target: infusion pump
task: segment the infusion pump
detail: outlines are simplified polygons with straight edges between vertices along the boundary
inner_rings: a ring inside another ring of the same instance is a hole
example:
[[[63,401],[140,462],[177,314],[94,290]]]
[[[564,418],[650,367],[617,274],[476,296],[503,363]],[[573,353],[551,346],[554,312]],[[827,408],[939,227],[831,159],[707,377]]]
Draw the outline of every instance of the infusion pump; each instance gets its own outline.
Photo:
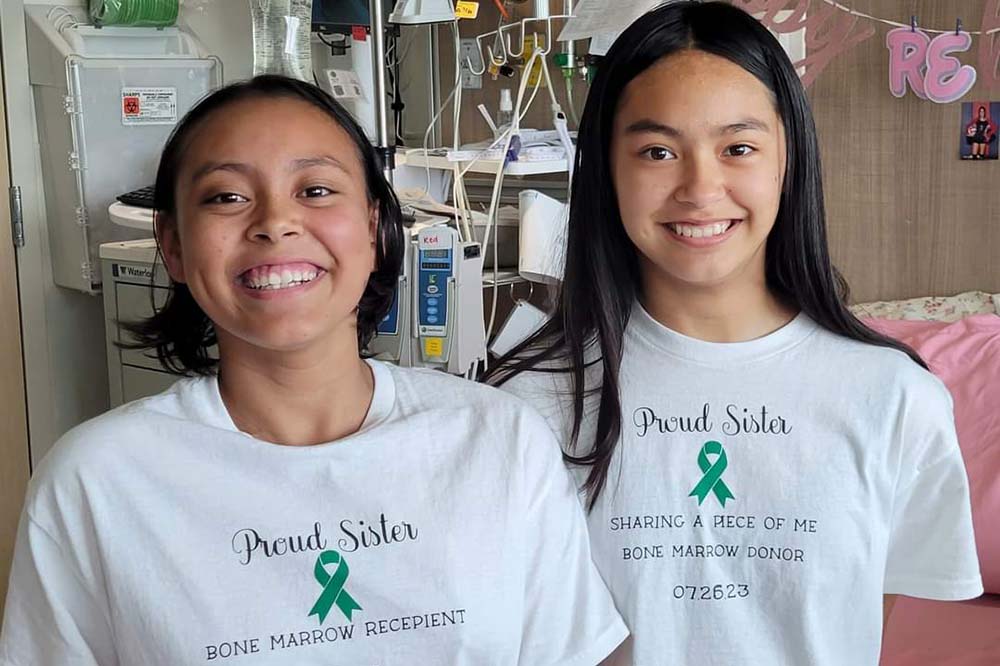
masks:
[[[404,267],[390,311],[380,324],[369,350],[379,359],[391,361],[404,366],[432,367],[454,374],[464,374],[486,355],[482,292],[483,257],[478,243],[462,241],[456,229],[442,224],[411,230],[404,261]]]

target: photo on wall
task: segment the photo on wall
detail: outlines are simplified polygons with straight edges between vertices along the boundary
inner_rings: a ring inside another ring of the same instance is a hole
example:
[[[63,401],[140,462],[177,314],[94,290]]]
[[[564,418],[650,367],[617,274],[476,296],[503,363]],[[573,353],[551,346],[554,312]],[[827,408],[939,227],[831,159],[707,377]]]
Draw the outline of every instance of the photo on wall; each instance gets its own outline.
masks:
[[[962,104],[962,136],[960,142],[960,157],[964,160],[998,160],[998,124],[1000,124],[1000,102],[985,102],[975,101]]]

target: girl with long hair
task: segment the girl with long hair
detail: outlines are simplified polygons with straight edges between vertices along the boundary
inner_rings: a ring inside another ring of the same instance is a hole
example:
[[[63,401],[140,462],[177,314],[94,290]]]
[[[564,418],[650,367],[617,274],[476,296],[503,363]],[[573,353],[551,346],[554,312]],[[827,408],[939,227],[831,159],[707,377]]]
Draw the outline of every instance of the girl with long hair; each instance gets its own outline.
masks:
[[[487,379],[528,399],[548,416],[586,495],[594,557],[633,635],[630,646],[615,657],[623,664],[877,664],[882,627],[894,594],[961,600],[982,593],[972,531],[967,480],[956,439],[950,395],[913,351],[867,328],[846,308],[847,290],[828,253],[819,149],[812,113],[794,67],[776,39],[753,17],[725,2],[673,2],[647,13],[622,33],[599,65],[582,117],[571,197],[565,274],[552,320],[495,366]]]

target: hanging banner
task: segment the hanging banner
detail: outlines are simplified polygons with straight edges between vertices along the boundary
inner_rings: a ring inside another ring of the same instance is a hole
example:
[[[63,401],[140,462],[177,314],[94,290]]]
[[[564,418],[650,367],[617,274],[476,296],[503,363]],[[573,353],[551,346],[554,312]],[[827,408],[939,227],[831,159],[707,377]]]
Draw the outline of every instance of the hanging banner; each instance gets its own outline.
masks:
[[[972,44],[972,35],[963,31],[943,33],[932,38],[921,30],[912,28],[894,29],[887,34],[886,43],[890,55],[889,76],[889,91],[897,98],[905,97],[907,84],[917,97],[939,103],[951,103],[965,96],[973,87],[977,79],[976,68],[966,65],[950,54],[968,51]]]
[[[979,58],[980,82],[990,88],[1000,88],[1000,0],[987,0],[980,31]]]
[[[985,0],[985,7],[979,30],[970,32],[951,30],[922,30],[906,24],[857,11],[837,0],[726,0],[756,16],[767,28],[780,35],[805,31],[806,56],[794,63],[805,87],[809,87],[834,59],[875,35],[877,24],[893,27],[885,40],[890,53],[890,90],[897,96],[904,96],[907,88],[920,98],[942,103],[959,99],[977,80],[991,88],[1000,86],[1000,0]],[[607,42],[597,53],[605,52],[615,36],[641,14],[668,0],[579,0],[573,18],[567,21],[558,40],[575,40],[596,37]],[[978,42],[978,69],[961,63],[951,54],[969,51],[974,37]]]

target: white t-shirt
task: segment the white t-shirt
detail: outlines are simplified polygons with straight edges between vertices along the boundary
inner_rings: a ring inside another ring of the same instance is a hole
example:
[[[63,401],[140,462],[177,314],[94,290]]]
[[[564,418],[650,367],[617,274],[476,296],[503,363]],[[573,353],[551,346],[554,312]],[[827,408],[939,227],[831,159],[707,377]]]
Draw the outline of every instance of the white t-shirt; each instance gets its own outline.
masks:
[[[161,395],[132,403],[74,429],[55,447],[32,480],[18,536],[0,648],[0,665],[15,666],[266,664],[381,666],[424,664],[594,666],[628,634],[591,560],[584,515],[553,435],[542,418],[510,395],[430,371],[404,370],[372,361],[376,392],[366,421],[358,433],[330,444],[296,448],[263,442],[237,431],[221,399],[216,378],[185,380]]]
[[[773,334],[749,342],[720,345],[689,338],[663,327],[637,305],[627,329],[621,371],[622,433],[605,488],[589,518],[593,555],[633,635],[633,655],[621,661],[638,665],[719,665],[874,666],[879,659],[883,593],[945,600],[972,598],[982,593],[972,528],[966,475],[956,440],[950,395],[939,381],[900,352],[854,341],[828,332],[803,314]],[[565,375],[530,372],[503,385],[538,406],[565,438],[573,420]],[[595,428],[597,398],[588,399],[581,443],[589,449]],[[600,384],[592,371],[588,384]]]

